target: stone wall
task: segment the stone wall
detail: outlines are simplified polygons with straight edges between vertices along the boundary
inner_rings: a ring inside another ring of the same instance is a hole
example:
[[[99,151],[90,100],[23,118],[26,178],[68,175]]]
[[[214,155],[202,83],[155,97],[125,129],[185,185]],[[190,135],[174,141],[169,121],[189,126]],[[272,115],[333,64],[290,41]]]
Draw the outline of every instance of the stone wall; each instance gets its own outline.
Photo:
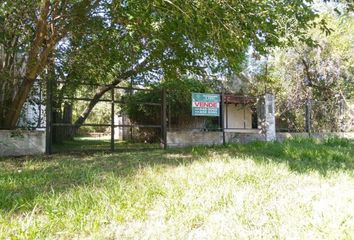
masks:
[[[168,131],[167,134],[167,147],[184,147],[188,146],[207,145],[217,145],[222,144],[223,138],[222,132],[211,132],[189,131]]]
[[[188,146],[209,145],[219,145],[223,144],[223,132],[211,132],[189,131],[168,131],[167,134],[167,147],[184,147]],[[258,133],[258,131],[250,131],[246,132],[225,132],[225,143],[246,143],[257,140],[263,141],[265,140],[265,136]]]
[[[257,130],[253,132],[227,132],[225,133],[225,137],[226,143],[248,143],[254,141],[265,141],[265,136],[261,134],[260,134]]]
[[[345,138],[350,139],[354,139],[354,132],[350,132],[330,133],[312,133],[310,134],[305,132],[295,133],[282,133],[278,132],[277,134],[276,132],[277,141],[283,141],[287,139],[302,138],[315,138],[320,139],[334,137]]]
[[[41,154],[45,153],[45,131],[35,131],[15,130],[13,131],[9,130],[0,130],[0,156],[15,156],[30,155]]]
[[[189,131],[176,131],[172,132],[167,132],[167,147],[185,147],[190,146],[209,145],[219,145],[223,144],[223,136],[222,132],[211,132]],[[266,141],[266,135],[261,134],[256,130],[255,131],[233,132],[225,132],[225,143],[248,143],[254,141]],[[300,138],[308,138],[310,137],[319,139],[333,137],[339,137],[343,138],[354,139],[354,132],[350,133],[321,133],[311,134],[311,136],[307,133],[276,133],[276,141],[283,141],[287,139]]]

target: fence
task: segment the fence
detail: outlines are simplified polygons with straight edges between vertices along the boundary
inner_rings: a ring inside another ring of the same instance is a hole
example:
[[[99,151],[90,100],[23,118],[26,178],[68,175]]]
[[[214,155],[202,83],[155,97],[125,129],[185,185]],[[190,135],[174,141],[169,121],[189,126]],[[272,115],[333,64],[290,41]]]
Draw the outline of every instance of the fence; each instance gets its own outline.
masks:
[[[200,144],[220,144],[230,142],[246,142],[257,139],[262,140],[276,138],[272,136],[268,138],[262,128],[270,128],[261,121],[266,114],[274,115],[274,106],[265,102],[260,105],[262,97],[240,96],[229,94],[221,93],[220,108],[220,115],[216,117],[191,117],[191,103],[184,98],[190,98],[190,93],[179,99],[177,90],[168,90],[143,88],[131,85],[124,87],[85,83],[70,83],[59,81],[53,82],[47,81],[46,87],[39,81],[32,90],[39,96],[30,98],[29,102],[33,101],[38,115],[30,128],[46,128],[46,148],[47,153],[75,150],[105,150],[109,151],[135,149],[158,148],[177,145]],[[275,124],[277,132],[304,132],[313,133],[354,131],[354,103],[344,100],[323,102],[308,99],[294,103],[277,101]],[[97,105],[83,124],[78,124],[73,121],[78,115],[93,99],[94,89],[107,86],[112,88],[97,100]],[[68,90],[75,89],[74,93]],[[76,84],[74,88],[71,84]]]
[[[168,94],[168,117],[167,146],[174,146],[210,145],[241,142],[243,143],[255,140],[269,140],[275,138],[275,128],[273,135],[270,135],[270,129],[274,124],[274,120],[267,126],[261,124],[269,114],[274,117],[274,98],[263,97],[240,96],[231,94],[221,93],[220,108],[220,115],[216,117],[191,117],[190,102],[183,108],[178,108],[178,102],[171,105],[171,101],[176,101],[176,99],[170,98],[176,91]]]
[[[258,106],[259,97],[241,96],[221,93],[220,115],[216,117],[191,117],[191,103],[185,99],[178,100],[176,96],[176,90],[147,89],[130,86],[126,87],[113,87],[97,100],[97,104],[83,124],[77,124],[72,120],[78,117],[76,113],[80,112],[93,100],[92,91],[98,87],[106,87],[106,85],[83,83],[75,83],[75,95],[66,90],[74,89],[69,84],[74,84],[61,81],[47,81],[46,92],[46,153],[58,152],[100,150],[108,151],[167,147],[167,145],[174,146],[172,138],[179,142],[184,142],[194,144],[220,144],[228,142],[244,142],[264,138],[260,133]],[[190,95],[184,97],[191,99]],[[55,89],[52,83],[56,84]]]
[[[100,84],[76,83],[77,88],[82,87],[81,93],[70,96],[65,93],[56,94],[50,81],[48,81],[48,92],[47,105],[47,113],[52,113],[47,115],[47,153],[66,151],[108,150],[112,151],[134,149],[157,148],[164,146],[165,132],[163,111],[167,108],[164,104],[165,92],[151,89],[141,88],[131,86],[127,87],[112,86]],[[147,91],[154,91],[154,95],[158,96],[154,102],[134,102],[135,107],[146,106],[154,108],[154,112],[159,112],[158,123],[134,122],[126,114],[124,105],[128,104],[129,97],[134,95],[138,92],[144,92]],[[73,122],[73,118],[81,117],[72,113],[82,112],[93,101],[92,90],[101,87],[109,87],[110,89],[99,98],[95,106],[84,123]],[[62,85],[61,88],[69,83],[58,81],[55,83]]]
[[[303,132],[314,133],[337,132],[349,132],[354,131],[354,119],[353,108],[354,104],[343,99],[336,99],[325,101],[321,101],[306,99],[295,103],[287,102],[278,102],[277,105],[276,123],[277,128],[277,132]]]

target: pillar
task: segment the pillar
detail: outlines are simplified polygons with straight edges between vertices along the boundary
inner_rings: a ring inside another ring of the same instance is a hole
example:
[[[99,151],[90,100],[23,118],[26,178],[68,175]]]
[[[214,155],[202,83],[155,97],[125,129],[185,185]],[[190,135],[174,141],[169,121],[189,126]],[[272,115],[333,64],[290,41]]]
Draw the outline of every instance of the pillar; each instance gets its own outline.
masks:
[[[263,95],[265,96],[260,97],[258,105],[259,120],[259,124],[258,124],[261,134],[263,134],[265,138],[265,141],[272,141],[276,140],[276,136],[275,117],[275,99],[274,95],[268,94]]]

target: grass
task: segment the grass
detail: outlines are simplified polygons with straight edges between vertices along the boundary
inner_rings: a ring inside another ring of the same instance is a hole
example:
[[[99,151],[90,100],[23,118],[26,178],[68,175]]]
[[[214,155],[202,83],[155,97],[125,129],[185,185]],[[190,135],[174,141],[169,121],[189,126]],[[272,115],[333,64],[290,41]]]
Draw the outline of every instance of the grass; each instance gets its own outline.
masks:
[[[166,151],[156,150],[108,154],[103,153],[15,158],[0,159],[0,239],[162,239],[354,239],[354,141],[335,139],[330,139],[321,142],[316,140],[295,140],[282,143],[268,143],[256,142],[244,145],[233,145],[206,148],[202,147]]]

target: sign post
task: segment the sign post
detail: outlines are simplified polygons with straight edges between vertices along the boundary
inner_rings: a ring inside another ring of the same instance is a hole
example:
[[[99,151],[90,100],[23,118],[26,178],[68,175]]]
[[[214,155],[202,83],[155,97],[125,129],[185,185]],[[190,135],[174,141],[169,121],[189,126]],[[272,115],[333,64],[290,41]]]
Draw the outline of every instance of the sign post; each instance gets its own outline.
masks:
[[[219,117],[220,115],[220,95],[218,94],[214,94],[196,93],[192,93],[192,116],[202,116]]]

